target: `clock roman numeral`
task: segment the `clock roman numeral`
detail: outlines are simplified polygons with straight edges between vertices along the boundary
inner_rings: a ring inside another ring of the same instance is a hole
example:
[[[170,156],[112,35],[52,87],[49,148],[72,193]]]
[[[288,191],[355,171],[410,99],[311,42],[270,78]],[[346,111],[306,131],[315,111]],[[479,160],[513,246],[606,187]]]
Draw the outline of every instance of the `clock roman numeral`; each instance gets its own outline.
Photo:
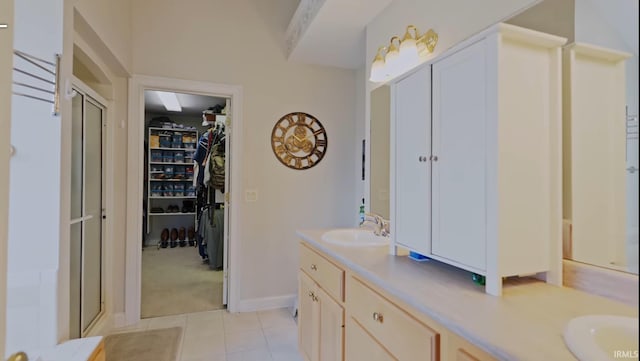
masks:
[[[322,152],[320,150],[316,149],[315,149],[313,153],[314,156],[315,154],[318,158],[322,158]]]
[[[308,167],[310,167],[314,165],[315,163],[316,162],[312,160],[311,156],[307,156],[306,158]]]
[[[275,136],[274,138],[273,136],[273,142],[282,143],[284,143],[284,138],[283,136],[277,137],[279,136]]]
[[[286,119],[288,123],[287,122],[287,126],[289,126],[294,123],[295,123],[291,114],[289,114],[285,116],[285,120]]]
[[[313,133],[316,137],[317,136],[324,133],[324,130],[323,129],[320,129],[313,131]]]
[[[327,141],[324,139],[320,139],[316,141],[316,147],[321,147],[325,148],[327,145]]]
[[[286,149],[282,144],[277,146],[276,146],[275,150],[276,154],[280,155],[286,153]]]
[[[289,165],[292,162],[290,161],[294,158],[289,154],[287,154],[285,155],[283,161],[284,159],[285,164]]]
[[[301,168],[302,166],[301,158],[295,158],[295,167],[297,168]]]

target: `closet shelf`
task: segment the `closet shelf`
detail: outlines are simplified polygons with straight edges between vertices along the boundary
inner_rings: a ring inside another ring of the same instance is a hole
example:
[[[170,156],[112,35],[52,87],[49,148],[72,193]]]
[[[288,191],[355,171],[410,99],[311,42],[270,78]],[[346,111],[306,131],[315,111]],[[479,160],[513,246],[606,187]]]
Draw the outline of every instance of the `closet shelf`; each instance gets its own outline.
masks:
[[[194,199],[197,197],[193,196],[150,196],[149,199]]]
[[[168,213],[156,213],[150,212],[149,215],[152,216],[166,216],[185,215],[189,215],[193,216],[197,213],[193,212],[183,213],[182,212]]]
[[[193,133],[197,133],[197,130],[191,130],[176,128],[168,128],[152,127],[147,128],[150,130],[167,131],[187,132]]]
[[[166,181],[173,182],[193,182],[193,178],[189,179],[184,178],[186,179],[150,179],[151,182],[168,182]]]
[[[151,147],[148,149],[153,150],[167,150],[172,151],[170,150],[181,151],[194,151],[194,153],[196,149],[194,148],[176,148],[158,147]]]
[[[155,165],[192,165],[195,163],[191,162],[192,163],[186,162],[149,162],[150,164]]]

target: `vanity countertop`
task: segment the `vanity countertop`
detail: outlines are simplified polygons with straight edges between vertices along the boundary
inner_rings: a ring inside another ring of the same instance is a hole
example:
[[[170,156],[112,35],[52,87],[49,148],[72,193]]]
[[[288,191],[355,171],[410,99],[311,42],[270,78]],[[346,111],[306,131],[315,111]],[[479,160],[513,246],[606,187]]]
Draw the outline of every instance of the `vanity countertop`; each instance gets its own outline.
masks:
[[[388,247],[346,247],[330,244],[321,240],[321,235],[327,230],[299,230],[297,235],[317,249],[363,278],[454,332],[462,336],[499,360],[576,360],[563,341],[563,331],[568,321],[575,317],[592,314],[605,314],[638,317],[638,309],[621,303],[570,288],[554,286],[533,278],[520,278],[504,281],[502,297],[485,294],[484,287],[472,283],[470,272],[436,261],[416,262],[405,256],[390,256]]]

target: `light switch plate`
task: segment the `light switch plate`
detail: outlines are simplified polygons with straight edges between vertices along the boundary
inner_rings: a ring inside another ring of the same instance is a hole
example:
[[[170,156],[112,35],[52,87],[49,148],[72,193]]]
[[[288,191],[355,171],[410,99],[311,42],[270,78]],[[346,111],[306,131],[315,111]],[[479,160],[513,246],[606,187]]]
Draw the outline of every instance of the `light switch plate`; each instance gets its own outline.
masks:
[[[250,189],[252,190],[246,190],[245,193],[245,201],[248,202],[253,202],[257,201],[258,195],[258,191],[254,189]]]

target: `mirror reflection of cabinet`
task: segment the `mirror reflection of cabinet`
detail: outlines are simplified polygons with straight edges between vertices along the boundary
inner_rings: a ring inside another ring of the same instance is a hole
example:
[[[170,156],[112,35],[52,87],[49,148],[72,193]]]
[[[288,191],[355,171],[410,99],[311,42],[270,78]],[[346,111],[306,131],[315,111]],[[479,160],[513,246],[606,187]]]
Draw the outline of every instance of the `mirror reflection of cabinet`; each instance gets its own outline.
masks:
[[[384,219],[389,219],[390,173],[389,163],[390,151],[390,86],[384,85],[377,88],[371,92],[370,106],[370,156],[366,158],[370,160],[369,166],[370,174],[370,194],[368,198],[371,212],[381,215]]]
[[[466,270],[486,276],[486,293],[501,295],[502,277],[546,272],[548,282],[560,284],[561,192],[560,148],[561,124],[561,48],[566,39],[506,24],[498,24],[397,82],[392,93],[392,101],[395,105],[392,119],[394,192],[392,196],[392,239],[394,244]]]
[[[626,217],[625,196],[626,177],[625,166],[625,62],[629,54],[585,44],[573,44],[564,48],[563,96],[564,106],[564,133],[563,146],[564,150],[563,219],[572,226],[564,240],[565,257],[593,264],[611,267],[627,264],[625,249],[626,245],[625,228]]]

